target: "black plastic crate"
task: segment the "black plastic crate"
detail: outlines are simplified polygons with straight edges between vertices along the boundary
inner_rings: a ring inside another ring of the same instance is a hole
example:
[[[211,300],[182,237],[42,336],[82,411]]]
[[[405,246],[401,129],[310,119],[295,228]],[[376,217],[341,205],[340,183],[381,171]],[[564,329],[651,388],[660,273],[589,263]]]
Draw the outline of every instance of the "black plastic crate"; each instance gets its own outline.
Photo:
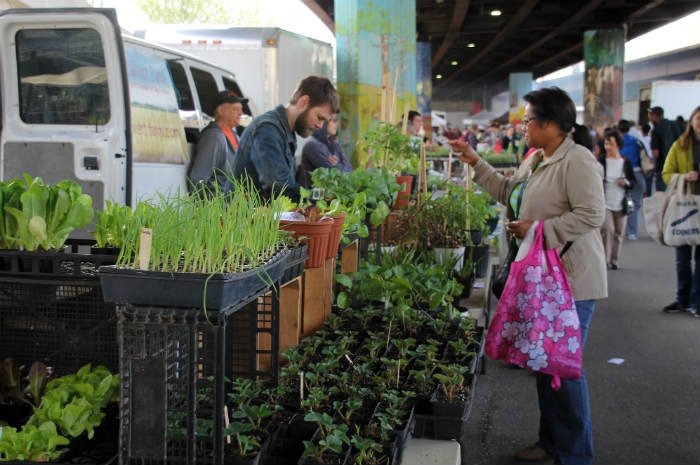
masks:
[[[307,258],[308,244],[303,244],[298,247],[292,249],[287,259],[287,264],[280,282],[284,284],[302,275],[305,268],[305,262]]]
[[[100,266],[114,262],[115,257],[80,254],[7,251],[0,252],[0,326],[2,333],[0,340],[0,357],[14,357],[18,363],[28,365],[37,360],[51,366],[58,375],[74,372],[86,363],[101,364],[116,372],[118,368],[118,348],[116,334],[116,317],[114,305],[104,302],[99,281],[96,276],[96,270]]]
[[[15,250],[0,250],[0,276],[21,277],[31,277],[35,276],[43,278],[53,277],[58,278],[64,278],[68,277],[80,279],[92,280],[97,278],[97,271],[100,266],[114,265],[117,257],[113,255],[109,255],[74,253],[68,253],[69,247],[65,247],[66,252],[61,251],[55,252],[30,252]]]
[[[229,381],[238,377],[253,377],[276,382],[278,374],[279,330],[279,301],[274,292],[266,298],[261,293],[246,304],[220,312],[156,307],[119,306],[117,311],[119,318],[118,331],[120,351],[121,396],[120,462],[124,465],[205,464],[222,465],[225,447],[224,428],[224,404],[229,391]]]

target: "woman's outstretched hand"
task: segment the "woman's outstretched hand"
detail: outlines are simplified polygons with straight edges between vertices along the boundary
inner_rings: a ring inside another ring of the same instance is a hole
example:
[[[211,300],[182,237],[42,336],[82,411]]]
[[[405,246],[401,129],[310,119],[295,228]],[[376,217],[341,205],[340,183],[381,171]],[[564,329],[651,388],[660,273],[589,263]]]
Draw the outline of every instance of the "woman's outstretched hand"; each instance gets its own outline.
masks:
[[[452,140],[448,142],[453,151],[459,153],[460,157],[460,160],[472,166],[474,166],[480,159],[479,155],[475,152],[471,145],[461,140],[457,139],[458,140]]]

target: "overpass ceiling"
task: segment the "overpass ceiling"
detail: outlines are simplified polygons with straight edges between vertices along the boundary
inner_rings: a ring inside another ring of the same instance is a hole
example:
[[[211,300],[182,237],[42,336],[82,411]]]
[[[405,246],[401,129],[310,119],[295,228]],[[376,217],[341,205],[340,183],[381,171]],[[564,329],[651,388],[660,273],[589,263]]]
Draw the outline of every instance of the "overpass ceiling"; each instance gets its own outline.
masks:
[[[433,100],[471,99],[474,94],[480,95],[485,87],[507,87],[508,73],[531,71],[536,78],[577,62],[583,59],[583,33],[587,30],[626,27],[629,40],[700,9],[700,0],[481,0],[416,0],[416,22],[417,40],[431,42],[432,56]],[[334,10],[334,0],[302,0],[327,24],[332,25]],[[491,16],[491,10],[501,10],[501,16]],[[437,74],[444,76],[439,80],[435,78]]]

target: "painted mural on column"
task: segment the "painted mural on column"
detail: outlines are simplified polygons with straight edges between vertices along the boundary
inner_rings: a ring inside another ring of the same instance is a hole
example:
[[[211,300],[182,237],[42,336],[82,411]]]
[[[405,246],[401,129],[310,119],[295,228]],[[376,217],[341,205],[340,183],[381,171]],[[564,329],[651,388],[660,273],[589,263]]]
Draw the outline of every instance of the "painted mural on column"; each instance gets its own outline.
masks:
[[[623,29],[604,29],[584,32],[584,61],[585,65],[584,80],[584,123],[600,132],[606,127],[614,125],[621,118],[622,108],[623,75],[624,55],[624,39],[625,35]]]
[[[396,92],[397,100],[393,114],[388,115],[388,119],[396,123],[400,122],[405,104],[411,109],[416,108],[416,65],[415,0],[335,0],[336,50],[337,55],[338,87],[341,107],[339,139],[345,153],[351,155],[355,166],[364,166],[367,154],[359,153],[355,145],[360,135],[380,121],[382,105],[382,86],[388,86],[393,90],[397,70]]]
[[[416,89],[417,95],[417,111],[422,114],[423,128],[428,141],[432,139],[432,120],[431,116],[432,102],[432,75],[431,52],[431,46],[430,42],[417,42],[416,46],[417,64],[417,85]]]

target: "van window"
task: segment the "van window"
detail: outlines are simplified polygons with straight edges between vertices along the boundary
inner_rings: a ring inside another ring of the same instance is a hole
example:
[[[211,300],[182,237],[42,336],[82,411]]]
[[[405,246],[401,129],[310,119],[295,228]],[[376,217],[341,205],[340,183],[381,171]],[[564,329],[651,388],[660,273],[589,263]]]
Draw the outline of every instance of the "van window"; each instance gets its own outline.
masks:
[[[197,68],[191,66],[191,71],[194,82],[199,98],[202,111],[213,118],[214,114],[216,97],[219,91],[215,80],[212,74]]]
[[[96,30],[87,28],[74,28],[70,29],[27,29],[19,31],[15,36],[16,46],[20,103],[20,117],[24,122],[34,124],[61,124],[84,125],[106,124],[110,118],[110,111],[106,68],[101,38]]]
[[[181,111],[194,111],[195,109],[194,103],[184,67],[180,62],[172,60],[168,60],[168,66],[175,88],[177,95],[178,106]]]

